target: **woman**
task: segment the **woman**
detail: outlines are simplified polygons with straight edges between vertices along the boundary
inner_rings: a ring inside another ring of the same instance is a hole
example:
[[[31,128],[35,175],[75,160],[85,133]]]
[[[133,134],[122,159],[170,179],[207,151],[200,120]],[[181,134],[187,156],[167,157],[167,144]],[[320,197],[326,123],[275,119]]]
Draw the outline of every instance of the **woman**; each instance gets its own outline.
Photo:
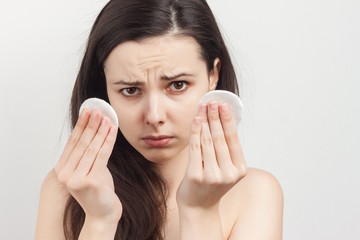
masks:
[[[238,94],[237,81],[229,55],[213,15],[205,0],[113,0],[106,5],[97,18],[91,32],[86,50],[73,91],[71,106],[73,130],[57,165],[49,174],[43,184],[36,233],[36,239],[229,239],[281,239],[282,225],[282,194],[280,186],[273,176],[261,170],[247,169],[236,129],[236,124],[229,106],[214,101],[198,107],[198,103],[202,95],[211,90],[222,89]],[[112,126],[108,118],[97,111],[85,110],[78,114],[81,103],[91,97],[101,98],[110,103],[118,115],[119,128]]]

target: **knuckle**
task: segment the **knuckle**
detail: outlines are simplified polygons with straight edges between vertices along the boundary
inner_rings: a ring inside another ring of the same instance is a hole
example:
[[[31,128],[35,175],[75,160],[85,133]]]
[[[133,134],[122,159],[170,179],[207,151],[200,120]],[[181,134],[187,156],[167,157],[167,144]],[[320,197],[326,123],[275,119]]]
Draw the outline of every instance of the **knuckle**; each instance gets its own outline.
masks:
[[[241,180],[243,178],[247,175],[247,166],[244,164],[243,164],[239,166],[238,169],[239,175]]]
[[[187,178],[189,179],[190,183],[191,182],[196,185],[201,185],[203,183],[203,179],[200,174],[191,174],[190,176],[189,174]]]
[[[212,187],[215,188],[219,187],[218,186],[223,184],[223,180],[222,182],[219,178],[212,177],[214,178],[211,178],[207,179],[207,184]]]
[[[211,174],[209,174],[206,179],[207,186],[208,185],[214,187],[216,187],[222,184],[223,182],[223,181],[220,175],[215,173]]]
[[[190,145],[190,150],[197,151],[201,148],[200,143],[197,141],[191,141],[189,145]]]
[[[72,176],[66,183],[66,187],[71,191],[79,191],[87,187],[87,185],[85,181],[82,181],[84,180],[80,178],[75,176]]]
[[[234,144],[239,144],[240,142],[239,137],[237,131],[231,131],[227,133],[226,132],[225,136],[228,142],[230,142]]]
[[[213,140],[211,136],[202,136],[201,139],[201,144],[204,145],[213,145]]]
[[[86,155],[89,156],[96,156],[98,152],[98,149],[93,146],[89,146],[86,150]]]
[[[88,147],[88,143],[83,140],[81,140],[77,143],[76,148],[77,148],[82,151],[85,151]]]
[[[225,175],[225,177],[226,175],[225,180],[224,180],[227,185],[232,185],[239,181],[241,179],[242,179],[241,173],[240,175],[236,170],[237,169],[230,171]]]
[[[212,137],[212,141],[213,141],[215,145],[220,144],[225,144],[226,141],[225,140],[223,135],[217,135],[219,134],[215,135]]]
[[[107,159],[109,157],[109,153],[103,149],[101,150],[97,153],[98,158],[101,159]]]
[[[72,135],[71,133],[68,139],[68,145],[69,145],[73,146],[77,144],[78,140],[78,138],[74,133],[73,131]]]
[[[87,180],[86,184],[88,188],[94,189],[98,189],[102,187],[101,186],[99,179],[97,177],[93,176],[94,177],[89,177]]]
[[[208,117],[210,119],[208,120],[214,121],[219,120],[219,116],[217,112],[211,112]]]
[[[192,125],[190,133],[192,138],[198,138],[200,134],[202,126],[199,122],[199,119],[195,119],[194,122],[196,123],[192,124]]]
[[[69,180],[65,182],[66,188],[70,190],[75,191],[79,189],[79,185],[80,185],[78,181],[74,181],[73,178],[70,178]]]
[[[68,180],[68,174],[66,172],[62,171],[58,171],[57,174],[57,179],[61,184],[66,185]]]

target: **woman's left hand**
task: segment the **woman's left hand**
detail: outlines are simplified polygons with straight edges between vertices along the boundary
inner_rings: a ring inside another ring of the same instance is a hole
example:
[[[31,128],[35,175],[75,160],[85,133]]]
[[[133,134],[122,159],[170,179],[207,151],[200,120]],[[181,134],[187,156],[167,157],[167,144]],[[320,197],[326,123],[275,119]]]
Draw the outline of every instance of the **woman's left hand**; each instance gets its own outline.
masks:
[[[216,102],[212,102],[207,105],[199,105],[199,114],[195,119],[192,126],[189,147],[189,162],[186,174],[177,192],[177,200],[179,209],[210,209],[218,206],[221,198],[237,183],[246,175],[247,168],[237,131],[237,125],[228,104],[220,104]]]

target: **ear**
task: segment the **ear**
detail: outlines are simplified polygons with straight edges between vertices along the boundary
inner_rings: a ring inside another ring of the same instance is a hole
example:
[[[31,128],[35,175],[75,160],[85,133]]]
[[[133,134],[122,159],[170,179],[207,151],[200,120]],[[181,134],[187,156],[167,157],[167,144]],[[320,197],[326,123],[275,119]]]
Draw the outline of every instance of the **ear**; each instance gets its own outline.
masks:
[[[213,69],[210,71],[209,76],[209,91],[211,90],[215,90],[216,87],[219,79],[219,74],[221,67],[221,62],[219,58],[217,58],[214,60]]]

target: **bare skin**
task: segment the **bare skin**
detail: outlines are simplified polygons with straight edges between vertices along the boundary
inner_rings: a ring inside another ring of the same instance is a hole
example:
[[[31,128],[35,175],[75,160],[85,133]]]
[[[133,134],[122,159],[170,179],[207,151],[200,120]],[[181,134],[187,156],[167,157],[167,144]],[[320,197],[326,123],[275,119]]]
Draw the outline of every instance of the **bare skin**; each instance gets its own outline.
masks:
[[[218,80],[221,63],[219,59],[215,59],[213,71],[208,72],[205,64],[199,56],[199,47],[193,39],[184,37],[176,38],[170,35],[145,40],[141,42],[128,42],[121,44],[112,51],[105,64],[105,72],[109,99],[119,118],[119,127],[129,142],[143,155],[149,160],[157,164],[168,186],[169,194],[167,201],[168,210],[167,223],[164,229],[165,239],[264,239],[269,240],[281,239],[283,198],[280,186],[276,179],[270,174],[260,170],[247,168],[232,112],[228,105],[215,102],[197,107],[197,103],[202,95],[215,88]],[[79,239],[113,239],[117,223],[121,218],[122,206],[113,189],[112,178],[106,166],[114,144],[116,131],[107,118],[103,118],[99,112],[89,112],[84,110],[55,169],[49,173],[43,184],[36,234],[36,239],[63,239],[62,222],[64,206],[69,194],[73,195],[85,211],[86,219]]]

